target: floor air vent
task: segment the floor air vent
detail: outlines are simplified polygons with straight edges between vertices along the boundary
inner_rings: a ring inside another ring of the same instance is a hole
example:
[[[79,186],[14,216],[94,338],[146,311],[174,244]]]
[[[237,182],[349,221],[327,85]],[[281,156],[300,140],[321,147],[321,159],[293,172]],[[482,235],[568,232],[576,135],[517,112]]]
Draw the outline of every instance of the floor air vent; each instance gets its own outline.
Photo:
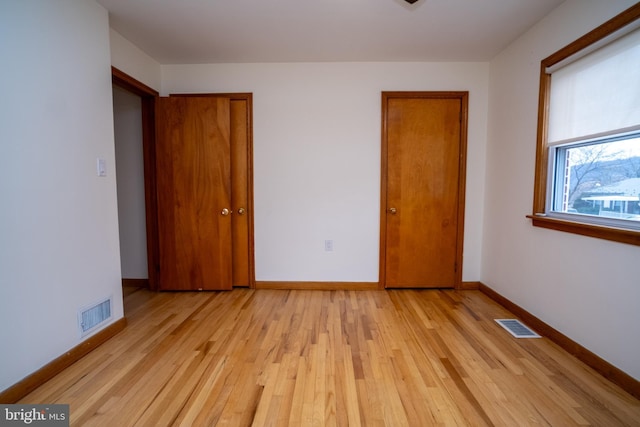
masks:
[[[540,335],[537,334],[532,330],[518,320],[516,319],[494,319],[495,321],[512,335],[517,338],[540,338]]]
[[[96,328],[102,323],[111,318],[111,297],[109,299],[85,309],[79,311],[78,316],[79,325],[82,337],[86,335]]]

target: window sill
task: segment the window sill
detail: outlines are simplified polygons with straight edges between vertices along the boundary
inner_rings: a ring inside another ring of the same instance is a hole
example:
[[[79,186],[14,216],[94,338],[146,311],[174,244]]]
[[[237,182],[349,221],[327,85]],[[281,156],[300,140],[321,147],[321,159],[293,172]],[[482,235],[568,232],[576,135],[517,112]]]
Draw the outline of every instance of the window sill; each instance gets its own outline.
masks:
[[[597,225],[589,224],[550,217],[542,215],[527,215],[532,221],[533,226],[539,227],[597,238],[623,243],[640,246],[640,232],[632,230]]]

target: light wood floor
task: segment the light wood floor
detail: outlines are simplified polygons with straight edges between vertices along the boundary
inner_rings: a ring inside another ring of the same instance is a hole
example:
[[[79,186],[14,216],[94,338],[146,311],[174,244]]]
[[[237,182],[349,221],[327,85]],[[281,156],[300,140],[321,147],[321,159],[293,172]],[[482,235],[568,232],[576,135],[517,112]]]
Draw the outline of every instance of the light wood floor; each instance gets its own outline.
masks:
[[[125,330],[23,399],[22,403],[70,403],[72,426],[250,425],[336,426],[426,426],[437,425],[460,426],[563,426],[584,425],[603,426],[640,425],[640,403],[545,339],[514,339],[492,319],[514,317],[478,291],[289,291],[236,289],[228,293],[152,293],[142,289],[125,297],[125,311],[130,325]]]

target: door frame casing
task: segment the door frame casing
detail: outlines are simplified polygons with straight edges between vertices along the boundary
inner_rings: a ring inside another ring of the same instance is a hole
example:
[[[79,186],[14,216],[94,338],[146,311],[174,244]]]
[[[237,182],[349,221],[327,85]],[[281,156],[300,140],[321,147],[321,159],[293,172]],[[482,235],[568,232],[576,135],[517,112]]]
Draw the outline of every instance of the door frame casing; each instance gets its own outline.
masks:
[[[159,93],[148,86],[113,66],[111,70],[113,84],[141,98],[142,134],[145,204],[148,278],[149,289],[157,291],[159,278],[159,235],[157,213],[156,157],[155,144],[155,106]]]
[[[379,259],[379,289],[386,289],[386,283],[387,203],[388,167],[388,101],[395,98],[408,99],[416,98],[427,99],[459,99],[461,104],[458,174],[459,175],[457,201],[458,199],[457,214],[456,247],[455,274],[455,282],[454,289],[463,289],[462,277],[465,206],[467,141],[468,113],[468,91],[382,91],[381,96],[382,109],[381,150],[381,183],[380,206],[380,236]]]

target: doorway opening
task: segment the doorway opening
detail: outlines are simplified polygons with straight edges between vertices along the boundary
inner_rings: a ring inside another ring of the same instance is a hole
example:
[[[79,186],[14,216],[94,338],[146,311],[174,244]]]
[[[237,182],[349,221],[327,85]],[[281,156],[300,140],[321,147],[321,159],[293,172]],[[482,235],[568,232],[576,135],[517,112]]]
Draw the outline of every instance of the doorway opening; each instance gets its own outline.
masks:
[[[125,294],[133,289],[142,287],[157,291],[158,265],[158,245],[155,155],[154,139],[155,135],[155,103],[159,93],[112,66],[112,78],[114,102],[114,121],[118,199],[118,210],[120,233],[122,278]]]

